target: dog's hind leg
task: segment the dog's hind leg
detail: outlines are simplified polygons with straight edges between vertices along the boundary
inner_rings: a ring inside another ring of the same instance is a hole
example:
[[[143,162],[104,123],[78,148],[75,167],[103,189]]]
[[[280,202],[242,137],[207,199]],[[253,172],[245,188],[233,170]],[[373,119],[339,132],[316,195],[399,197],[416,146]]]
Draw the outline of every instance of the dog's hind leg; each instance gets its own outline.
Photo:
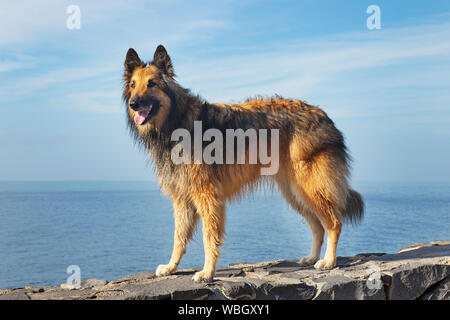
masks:
[[[156,276],[166,276],[175,272],[180,262],[182,257],[186,251],[187,244],[191,239],[194,233],[199,220],[199,216],[193,204],[186,200],[174,200],[173,202],[174,208],[175,229],[174,236],[174,246],[172,255],[170,261],[167,265],[158,265],[156,272]]]
[[[315,215],[325,230],[327,237],[327,246],[324,258],[317,261],[314,266],[317,270],[325,270],[333,268],[336,263],[336,250],[342,227],[341,219],[343,210],[346,205],[346,200],[348,196],[347,171],[346,164],[339,155],[336,150],[330,149],[323,149],[315,154],[307,160],[303,161],[299,161],[293,165],[298,189],[305,204]]]
[[[278,179],[278,186],[281,193],[285,199],[293,209],[300,213],[305,219],[312,233],[312,245],[310,255],[306,257],[301,258],[299,262],[301,266],[308,266],[313,265],[319,260],[324,237],[324,229],[318,218],[307,208],[303,205],[295,185],[292,189],[290,183],[287,178],[283,179]]]

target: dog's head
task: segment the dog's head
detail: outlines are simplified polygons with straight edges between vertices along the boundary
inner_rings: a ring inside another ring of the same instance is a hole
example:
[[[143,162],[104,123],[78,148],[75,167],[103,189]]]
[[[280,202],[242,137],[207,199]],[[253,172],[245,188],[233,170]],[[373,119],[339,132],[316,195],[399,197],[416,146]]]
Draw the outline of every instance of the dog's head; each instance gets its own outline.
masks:
[[[125,61],[124,84],[123,98],[127,106],[127,111],[130,124],[135,126],[139,134],[144,134],[153,129],[161,128],[169,114],[171,106],[171,100],[169,93],[168,82],[173,80],[174,73],[171,60],[165,48],[159,44],[154,54],[154,59],[148,65],[141,60],[135,50],[131,48],[128,50]]]

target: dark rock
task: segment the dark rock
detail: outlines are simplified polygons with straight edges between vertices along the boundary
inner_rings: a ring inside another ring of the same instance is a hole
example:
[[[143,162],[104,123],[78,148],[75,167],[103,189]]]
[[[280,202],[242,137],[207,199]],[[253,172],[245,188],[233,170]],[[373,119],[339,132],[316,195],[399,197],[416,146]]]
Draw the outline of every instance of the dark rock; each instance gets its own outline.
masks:
[[[18,291],[19,292],[12,292],[4,295],[0,295],[0,300],[30,300],[30,298],[26,293]]]
[[[385,253],[363,253],[365,254],[360,254],[350,257],[337,257],[337,266],[340,267],[346,267],[359,264],[369,260],[373,258],[378,257],[385,255]]]
[[[130,280],[140,280],[151,279],[155,278],[155,271],[143,271],[145,272],[141,272],[129,275],[122,278],[118,280],[115,280],[115,282],[127,281]]]
[[[272,269],[277,268],[295,268],[297,269],[301,267],[297,260],[283,260],[279,261],[269,265],[268,268]]]
[[[366,281],[360,280],[355,280],[355,279],[340,275],[338,275],[314,280],[318,285],[318,291],[316,295],[313,299],[316,300],[386,300],[385,292],[383,287],[371,289],[366,285]]]
[[[32,300],[81,300],[92,299],[92,297],[96,296],[96,291],[89,289],[73,289],[71,290],[63,289],[59,287],[54,288],[50,289],[43,292],[32,293],[28,293],[28,294]]]
[[[184,290],[176,290],[172,292],[171,297],[172,300],[206,300],[212,298],[214,298],[216,294],[211,289],[207,288],[202,288],[190,289],[188,288]]]
[[[429,288],[427,290],[421,297],[418,298],[421,300],[450,300],[450,277],[447,276],[447,277],[442,280]]]
[[[219,277],[223,278],[230,277],[235,277],[244,276],[244,272],[241,268],[229,269],[222,268],[224,269],[218,269],[216,272],[215,276],[216,278]]]
[[[82,280],[81,283],[81,288],[87,288],[98,287],[106,285],[108,282],[108,281],[100,279],[98,279],[92,278],[94,279]]]
[[[444,279],[450,275],[450,265],[421,265],[418,263],[412,263],[401,267],[392,271],[392,277],[390,289],[387,294],[391,300],[409,300],[416,299],[422,295],[427,289]]]
[[[101,299],[116,300],[207,299],[231,299],[235,300],[256,299],[296,299],[300,300],[347,299],[351,300],[392,299],[450,300],[450,243],[436,243],[417,245],[406,248],[395,254],[381,254],[375,253],[359,254],[352,257],[337,257],[337,267],[327,271],[318,271],[312,267],[301,267],[296,260],[279,260],[252,264],[244,263],[217,268],[214,280],[210,283],[193,283],[192,277],[200,268],[183,269],[170,276],[157,278],[154,271],[144,271],[112,281],[93,279],[83,280],[79,289],[56,287],[30,287],[0,290],[0,299],[15,300],[21,299],[42,300],[80,300]]]
[[[314,295],[316,290],[313,286],[308,285],[304,283],[295,284],[277,283],[265,283],[258,287],[256,291],[256,299],[261,300],[308,300],[315,296]]]
[[[250,300],[255,299],[256,295],[255,289],[249,284],[245,282],[224,282],[221,287],[221,291],[226,299],[235,300]]]
[[[416,245],[399,250],[399,252],[394,254],[387,254],[373,259],[373,260],[389,262],[392,261],[408,260],[413,259],[421,259],[439,257],[446,257],[450,256],[450,242],[446,243],[440,244],[427,244],[422,246]]]

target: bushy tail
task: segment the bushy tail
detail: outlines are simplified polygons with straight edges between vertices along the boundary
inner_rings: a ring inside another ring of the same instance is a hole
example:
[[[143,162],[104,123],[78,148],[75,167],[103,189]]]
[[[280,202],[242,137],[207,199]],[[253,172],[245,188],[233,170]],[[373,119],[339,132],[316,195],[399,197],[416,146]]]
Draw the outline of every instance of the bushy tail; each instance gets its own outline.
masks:
[[[343,219],[344,221],[348,221],[352,223],[357,223],[361,221],[363,217],[364,213],[365,206],[364,203],[362,196],[357,192],[355,190],[349,189],[349,193],[348,194],[346,207],[342,214]]]

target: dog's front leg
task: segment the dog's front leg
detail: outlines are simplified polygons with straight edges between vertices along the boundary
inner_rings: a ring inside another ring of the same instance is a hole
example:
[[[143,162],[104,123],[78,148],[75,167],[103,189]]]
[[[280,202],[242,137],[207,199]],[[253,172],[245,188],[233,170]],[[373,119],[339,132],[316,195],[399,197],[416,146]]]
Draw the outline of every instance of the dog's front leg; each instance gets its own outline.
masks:
[[[203,239],[205,258],[203,270],[196,272],[192,279],[196,282],[210,282],[214,276],[216,264],[220,253],[220,246],[222,243],[222,238],[225,232],[225,205],[214,197],[206,195],[197,200],[197,208],[202,219],[203,227],[202,231],[203,233]]]
[[[189,201],[175,200],[173,201],[174,211],[175,226],[174,239],[174,246],[170,262],[166,265],[158,265],[156,272],[156,276],[166,276],[175,272],[180,262],[182,257],[186,251],[187,244],[191,239],[195,231],[198,221],[199,216],[194,206]]]

